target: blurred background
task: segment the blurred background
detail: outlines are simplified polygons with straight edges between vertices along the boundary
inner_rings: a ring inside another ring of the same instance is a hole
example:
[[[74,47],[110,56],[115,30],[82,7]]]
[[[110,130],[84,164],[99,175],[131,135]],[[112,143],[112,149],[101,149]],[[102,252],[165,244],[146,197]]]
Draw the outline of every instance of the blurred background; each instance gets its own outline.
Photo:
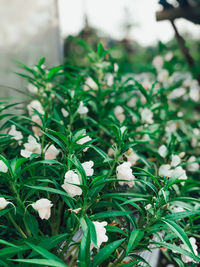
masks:
[[[132,72],[136,73],[147,72],[155,73],[155,67],[151,61],[158,55],[165,57],[170,64],[166,67],[169,71],[180,70],[184,71],[190,69],[197,80],[199,76],[200,48],[200,0],[72,0],[1,0],[0,17],[0,54],[1,58],[0,65],[0,97],[10,94],[7,87],[12,87],[21,89],[25,86],[19,78],[13,73],[17,71],[16,60],[32,66],[42,57],[46,57],[46,63],[49,67],[65,63],[75,64],[81,66],[85,66],[88,64],[83,41],[95,49],[98,42],[102,42],[105,48],[109,47],[113,61],[118,61],[120,72]]]

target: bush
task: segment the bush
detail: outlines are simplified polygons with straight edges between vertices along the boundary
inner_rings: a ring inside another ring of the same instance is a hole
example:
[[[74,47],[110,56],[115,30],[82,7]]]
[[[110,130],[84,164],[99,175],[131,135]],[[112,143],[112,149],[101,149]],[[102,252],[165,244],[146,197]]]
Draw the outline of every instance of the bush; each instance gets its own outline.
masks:
[[[145,74],[139,75],[119,75],[117,63],[110,63],[108,53],[99,43],[97,52],[89,51],[88,57],[91,62],[89,68],[78,68],[70,65],[58,66],[48,69],[44,64],[44,58],[33,68],[21,65],[27,73],[19,74],[29,82],[26,103],[1,102],[1,116],[2,122],[0,166],[1,186],[0,211],[1,221],[0,260],[1,266],[28,266],[32,264],[52,266],[141,266],[141,262],[149,266],[140,255],[142,251],[162,248],[170,259],[183,266],[189,262],[200,262],[196,242],[199,237],[199,150],[200,141],[199,132],[200,121],[198,109],[199,101],[199,84],[188,74],[173,73],[169,78],[168,70],[162,69],[162,60],[158,58],[153,61],[157,71],[157,78]],[[16,114],[17,108],[21,110],[20,114]],[[14,108],[14,113],[9,110]]]

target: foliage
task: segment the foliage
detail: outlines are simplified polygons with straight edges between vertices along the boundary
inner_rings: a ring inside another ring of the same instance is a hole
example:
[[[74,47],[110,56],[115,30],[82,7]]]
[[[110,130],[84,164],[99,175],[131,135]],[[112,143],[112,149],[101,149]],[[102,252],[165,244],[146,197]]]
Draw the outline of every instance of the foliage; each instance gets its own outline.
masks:
[[[149,266],[140,255],[142,251],[165,247],[169,258],[179,262],[200,262],[192,237],[199,239],[199,161],[199,152],[196,148],[200,145],[199,134],[200,121],[198,109],[199,99],[195,90],[198,86],[189,74],[168,73],[158,64],[154,64],[157,78],[145,75],[136,76],[120,74],[117,64],[105,59],[109,59],[108,53],[100,43],[96,52],[89,49],[87,56],[91,64],[86,68],[67,65],[54,67],[49,69],[44,65],[44,58],[33,68],[20,64],[25,71],[19,74],[29,82],[26,100],[21,103],[1,101],[1,134],[0,179],[1,187],[0,210],[1,221],[0,262],[2,266],[27,266],[36,264],[43,266],[141,266],[141,262]],[[21,110],[20,114],[16,113],[17,108]]]

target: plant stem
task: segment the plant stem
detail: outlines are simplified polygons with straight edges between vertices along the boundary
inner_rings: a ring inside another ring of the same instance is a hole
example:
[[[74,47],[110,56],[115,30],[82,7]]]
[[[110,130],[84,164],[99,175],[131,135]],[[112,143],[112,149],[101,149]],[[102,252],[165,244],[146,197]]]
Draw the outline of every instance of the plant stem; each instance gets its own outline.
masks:
[[[12,223],[16,229],[22,236],[22,237],[27,238],[26,234],[24,233],[22,229],[18,226],[13,218],[9,212],[9,218]]]

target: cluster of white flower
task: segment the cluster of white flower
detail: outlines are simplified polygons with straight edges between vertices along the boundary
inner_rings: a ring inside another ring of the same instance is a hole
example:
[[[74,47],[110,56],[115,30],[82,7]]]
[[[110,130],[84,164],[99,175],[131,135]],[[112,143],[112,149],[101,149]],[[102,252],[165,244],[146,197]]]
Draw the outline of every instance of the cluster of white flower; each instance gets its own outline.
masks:
[[[169,164],[165,164],[161,165],[158,171],[159,176],[163,176],[171,178],[171,177],[176,178],[182,180],[186,180],[187,178],[186,171],[181,167],[183,166],[178,166],[181,162],[181,160],[179,156],[177,155],[172,155],[171,163]],[[159,148],[160,152],[161,155],[163,156],[167,154],[166,150],[167,149],[163,146]],[[180,183],[183,185],[184,185],[184,182]]]

